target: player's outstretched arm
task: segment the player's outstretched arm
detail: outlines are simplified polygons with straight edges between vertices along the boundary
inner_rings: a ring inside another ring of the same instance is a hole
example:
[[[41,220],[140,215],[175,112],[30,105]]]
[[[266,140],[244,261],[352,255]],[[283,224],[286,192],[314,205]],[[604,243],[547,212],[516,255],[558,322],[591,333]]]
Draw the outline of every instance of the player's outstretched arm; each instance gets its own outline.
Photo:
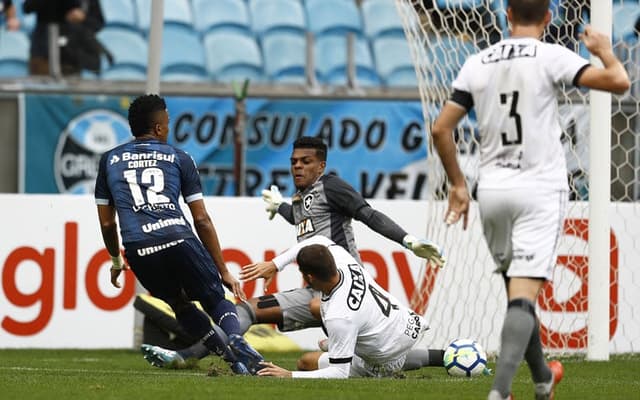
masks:
[[[262,376],[270,376],[284,378],[292,378],[292,372],[276,365],[270,362],[260,362],[261,366],[263,366],[257,373],[257,375]]]
[[[589,51],[603,62],[604,68],[588,67],[580,76],[578,80],[578,84],[592,89],[608,91],[613,93],[622,94],[628,90],[630,86],[630,81],[626,70],[622,64],[617,58],[613,52],[609,37],[588,25],[580,37]]]

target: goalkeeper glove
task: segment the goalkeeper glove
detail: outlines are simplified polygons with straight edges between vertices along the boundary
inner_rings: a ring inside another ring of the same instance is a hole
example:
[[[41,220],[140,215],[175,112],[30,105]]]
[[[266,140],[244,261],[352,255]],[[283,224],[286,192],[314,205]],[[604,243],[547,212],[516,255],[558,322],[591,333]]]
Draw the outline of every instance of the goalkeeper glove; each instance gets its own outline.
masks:
[[[411,250],[415,255],[421,258],[424,258],[434,263],[439,267],[443,267],[446,262],[446,258],[443,256],[441,248],[436,244],[425,239],[419,239],[411,235],[406,235],[403,239],[403,244],[406,248]]]
[[[266,189],[262,191],[262,197],[266,204],[265,209],[269,214],[269,220],[272,220],[277,213],[279,206],[283,202],[283,198],[279,191],[278,186],[274,185],[271,185],[270,190],[266,190]]]

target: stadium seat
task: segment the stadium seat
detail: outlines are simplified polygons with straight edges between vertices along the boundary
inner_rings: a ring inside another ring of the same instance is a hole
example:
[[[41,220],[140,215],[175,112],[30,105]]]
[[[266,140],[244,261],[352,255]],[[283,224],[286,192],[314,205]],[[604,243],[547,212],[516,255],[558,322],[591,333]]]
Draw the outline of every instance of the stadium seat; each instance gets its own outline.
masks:
[[[316,63],[320,78],[319,81],[322,83],[342,85],[347,83],[347,37],[343,35],[324,35],[316,39],[314,51]],[[357,83],[363,86],[375,86],[380,84],[380,80],[376,72],[368,43],[364,38],[356,37],[354,45],[354,57]]]
[[[257,43],[254,38],[242,34],[229,31],[217,32],[215,31],[205,35],[204,39],[205,55],[207,63],[207,69],[210,76],[225,80],[225,77],[234,76],[244,73],[248,76],[264,78],[262,57]]]
[[[189,0],[169,0],[164,2],[163,17],[164,25],[175,25],[185,27],[188,29],[193,29],[193,17]],[[134,0],[135,2],[138,25],[139,29],[146,33],[150,29],[151,11],[151,0]]]
[[[30,41],[26,33],[22,31],[12,31],[0,30],[0,78],[9,78],[26,77],[28,74],[28,65]]]
[[[379,37],[374,40],[372,45],[374,57],[378,73],[384,82],[391,86],[404,86],[412,75],[413,77],[411,86],[416,86],[417,80],[415,71],[408,43],[404,37]]]
[[[133,66],[127,65],[114,66],[106,70],[101,73],[101,79],[105,80],[124,81],[142,81],[146,80],[146,72],[139,69]]]
[[[218,0],[214,1],[208,0],[192,0],[194,19],[194,28],[203,35],[214,30],[221,30],[225,29],[246,32],[250,32],[250,21],[248,8],[244,0]]]
[[[264,35],[262,39],[262,46],[264,57],[265,72],[270,79],[277,82],[288,82],[305,83],[306,50],[307,45],[305,35],[288,32],[281,32],[277,31]]]
[[[162,73],[191,73],[205,77],[207,74],[204,47],[197,32],[185,30],[186,29],[173,25],[165,25],[162,37],[161,68]]]
[[[100,2],[101,8],[105,21],[105,27],[114,26],[127,28],[135,30],[138,30],[138,26],[136,22],[136,14],[133,2],[133,0],[108,0]]]
[[[303,33],[306,29],[305,12],[300,0],[249,0],[249,7],[252,18],[252,25],[253,31],[260,35],[275,31],[290,31],[298,33]]]
[[[621,40],[630,38],[633,34],[636,21],[640,16],[640,3],[637,2],[633,3],[628,3],[617,3],[612,5],[612,13],[613,27],[612,31],[613,41]]]
[[[374,39],[380,36],[396,36],[404,38],[404,32],[402,23],[394,2],[387,0],[366,0],[361,6],[363,17],[364,27],[364,31],[367,37]]]
[[[126,67],[139,70],[140,72],[145,73],[148,59],[148,49],[147,42],[142,35],[131,30],[117,27],[107,27],[98,32],[97,37],[100,41],[111,53],[114,59],[114,63],[113,67]],[[108,67],[103,64],[103,67]]]
[[[339,33],[344,34],[350,31],[362,36],[362,23],[360,13],[354,1],[336,0],[306,0],[305,5],[309,30],[316,35]]]

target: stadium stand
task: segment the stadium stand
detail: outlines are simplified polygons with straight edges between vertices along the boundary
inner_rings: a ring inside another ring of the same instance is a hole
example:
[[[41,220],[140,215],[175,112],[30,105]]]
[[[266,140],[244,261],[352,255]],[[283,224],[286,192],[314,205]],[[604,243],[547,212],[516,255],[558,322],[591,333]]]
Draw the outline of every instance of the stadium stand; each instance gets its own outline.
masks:
[[[249,0],[249,7],[252,17],[252,29],[258,36],[277,31],[287,31],[301,34],[306,31],[306,18],[304,9],[299,0]]]
[[[262,44],[264,59],[265,72],[270,80],[279,83],[293,83],[304,84],[306,80],[305,76],[306,52],[307,42],[303,33],[296,33],[284,31],[273,31],[262,36]]]
[[[102,12],[105,20],[105,27],[115,27],[126,28],[134,30],[138,30],[139,28],[137,22],[134,6],[132,0],[110,0],[106,1],[101,1]]]
[[[175,25],[184,27],[187,29],[193,29],[193,16],[189,0],[173,0],[164,2],[164,10],[163,15],[164,25]],[[135,7],[137,16],[138,26],[143,32],[147,33],[150,26],[151,0],[133,0],[135,3]]]
[[[161,74],[179,73],[190,74],[203,77],[207,75],[204,47],[196,30],[191,31],[174,25],[166,25],[163,32],[162,41],[161,66]]]
[[[384,83],[389,86],[417,86],[417,78],[412,60],[408,43],[404,37],[379,37],[373,41],[373,53],[377,70]]]
[[[362,21],[360,12],[355,2],[340,0],[306,0],[305,5],[309,30],[317,36],[328,34],[338,34],[354,33],[358,35],[362,35]]]
[[[319,82],[326,84],[334,84],[343,85],[347,83],[347,36],[338,34],[326,34],[317,38],[314,51],[316,63],[319,73]],[[354,55],[356,79],[358,85],[365,86],[375,86],[380,85],[380,80],[376,71],[367,40],[361,37],[356,37],[354,44]]]
[[[213,2],[209,0],[193,0],[192,3],[195,29],[203,35],[215,30],[230,30],[242,32],[247,34],[251,34],[249,11],[247,6],[244,0],[217,0]]]
[[[210,76],[218,80],[223,81],[230,79],[241,79],[244,77],[249,78],[253,81],[262,81],[265,79],[263,69],[263,65],[261,53],[257,43],[254,38],[234,32],[228,31],[218,32],[214,31],[204,36],[205,57],[207,62],[207,69]]]
[[[443,9],[456,9],[454,8],[465,10],[471,10],[475,8],[482,7],[484,0],[436,0],[435,4],[438,8]]]
[[[636,22],[640,16],[640,5],[638,2],[634,3],[628,3],[614,3],[612,7],[613,30],[612,34],[614,42],[619,39],[627,41],[633,41],[637,36],[634,32],[634,27]]]
[[[144,37],[140,34],[126,28],[112,27],[107,27],[98,32],[97,36],[98,40],[105,45],[112,55],[114,63],[111,68],[120,71],[137,70],[144,74],[146,69],[148,54],[148,44]],[[103,78],[108,79],[118,72],[113,72],[109,74],[102,74]],[[103,61],[103,69],[106,73],[108,67]]]
[[[469,40],[463,37],[459,37],[441,36],[439,45],[428,49],[428,53],[434,65],[463,65],[465,54],[473,53],[477,51],[474,44]],[[456,72],[447,67],[445,71],[440,68],[430,68],[430,78],[437,81],[441,82],[448,87],[455,77]]]
[[[28,34],[30,34],[35,26],[36,22],[36,17],[35,13],[28,14],[24,14],[22,7],[24,0],[12,0],[15,7],[17,16],[20,21],[20,29]]]
[[[26,33],[22,31],[12,31],[0,30],[0,78],[18,78],[28,76],[29,43],[29,39]]]
[[[401,20],[396,9],[395,3],[387,0],[367,0],[362,3],[362,11],[364,27],[364,32],[369,39],[374,39],[380,36],[395,36],[404,38],[404,32]]]

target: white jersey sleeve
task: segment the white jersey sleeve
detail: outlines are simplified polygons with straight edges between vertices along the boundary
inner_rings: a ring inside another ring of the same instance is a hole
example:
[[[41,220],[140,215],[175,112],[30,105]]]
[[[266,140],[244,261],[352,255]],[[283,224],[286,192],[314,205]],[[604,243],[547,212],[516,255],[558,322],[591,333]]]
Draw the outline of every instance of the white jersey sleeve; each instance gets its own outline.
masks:
[[[572,51],[560,45],[553,44],[548,45],[549,51],[543,54],[548,60],[543,64],[555,84],[565,83],[564,84],[577,86],[576,79],[584,68],[589,65],[588,61]]]
[[[295,261],[300,250],[304,247],[314,244],[321,244],[327,246],[334,244],[334,242],[327,238],[319,235],[303,240],[279,255],[275,257],[272,261],[275,265],[278,271],[281,271],[285,267]]]
[[[472,58],[468,58],[463,65],[455,79],[452,84],[454,90],[459,90],[464,92],[471,93],[470,78],[473,76],[470,76],[473,65]]]
[[[341,379],[348,378],[351,365],[354,356],[358,333],[358,327],[350,320],[337,318],[324,321],[327,331],[330,332],[329,337],[329,366],[313,371],[296,371],[292,372],[292,377],[297,378],[334,378]]]

